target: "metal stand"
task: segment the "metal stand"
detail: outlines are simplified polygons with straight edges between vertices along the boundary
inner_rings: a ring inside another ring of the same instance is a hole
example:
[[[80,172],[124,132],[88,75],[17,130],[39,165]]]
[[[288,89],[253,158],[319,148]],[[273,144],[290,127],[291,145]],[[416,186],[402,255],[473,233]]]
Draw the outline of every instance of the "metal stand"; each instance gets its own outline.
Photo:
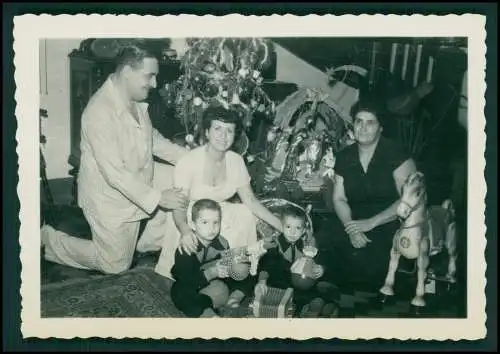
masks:
[[[43,149],[40,149],[40,153],[41,169],[40,173],[41,175],[41,179],[42,187],[46,202],[50,208],[51,207],[55,205],[54,200],[51,192],[46,173],[46,164],[42,150]],[[42,202],[43,204],[43,200],[42,198]]]

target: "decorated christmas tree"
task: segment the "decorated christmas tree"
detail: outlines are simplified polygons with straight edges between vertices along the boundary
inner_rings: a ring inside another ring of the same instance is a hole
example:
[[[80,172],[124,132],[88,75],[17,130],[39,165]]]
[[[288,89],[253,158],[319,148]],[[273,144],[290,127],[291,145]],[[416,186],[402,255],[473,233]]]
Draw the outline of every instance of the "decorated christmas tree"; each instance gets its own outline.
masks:
[[[191,38],[186,40],[189,48],[181,59],[181,67],[182,75],[175,82],[166,84],[160,89],[160,93],[166,105],[175,108],[177,118],[180,119],[185,129],[186,141],[191,147],[204,143],[204,136],[201,131],[203,110],[212,105],[221,105],[228,109],[235,110],[243,123],[244,131],[250,127],[256,111],[272,121],[275,113],[275,104],[262,89],[261,85],[263,81],[262,73],[271,63],[272,43],[262,38]]]

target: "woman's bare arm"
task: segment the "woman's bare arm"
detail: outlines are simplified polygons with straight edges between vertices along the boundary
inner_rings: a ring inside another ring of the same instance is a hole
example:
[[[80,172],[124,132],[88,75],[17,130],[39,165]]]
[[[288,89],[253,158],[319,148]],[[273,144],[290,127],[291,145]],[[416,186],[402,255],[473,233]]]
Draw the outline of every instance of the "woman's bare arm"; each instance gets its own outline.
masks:
[[[274,215],[265,207],[261,203],[256,197],[253,192],[250,185],[248,184],[239,188],[237,192],[243,203],[251,210],[253,214],[267,223],[276,229],[280,232],[282,232],[282,226],[281,222],[278,217]]]
[[[345,194],[344,183],[343,177],[337,174],[336,173],[335,178],[333,192],[333,203],[334,209],[338,217],[342,223],[344,225],[351,221],[352,221],[352,214],[350,206],[349,206],[347,198]]]

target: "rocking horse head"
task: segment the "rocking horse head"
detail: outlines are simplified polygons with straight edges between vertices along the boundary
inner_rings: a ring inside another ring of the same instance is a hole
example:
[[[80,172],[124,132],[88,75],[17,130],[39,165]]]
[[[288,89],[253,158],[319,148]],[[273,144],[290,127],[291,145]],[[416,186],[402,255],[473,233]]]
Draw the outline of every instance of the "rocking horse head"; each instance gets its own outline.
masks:
[[[410,215],[416,211],[425,209],[426,204],[427,200],[427,195],[425,185],[425,178],[422,172],[417,171],[409,175],[402,187],[400,204],[398,206],[397,211],[397,215],[403,220],[407,219]]]

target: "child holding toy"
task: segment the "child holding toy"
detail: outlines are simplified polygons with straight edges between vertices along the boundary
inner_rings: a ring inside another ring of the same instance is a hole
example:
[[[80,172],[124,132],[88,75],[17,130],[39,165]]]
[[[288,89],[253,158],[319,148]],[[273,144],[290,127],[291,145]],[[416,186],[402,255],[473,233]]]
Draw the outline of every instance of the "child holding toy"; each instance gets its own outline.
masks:
[[[221,206],[216,202],[209,199],[201,199],[194,203],[191,210],[192,220],[192,227],[198,240],[198,251],[194,254],[185,254],[176,249],[174,265],[172,269],[172,274],[175,280],[171,290],[171,294],[174,305],[188,317],[219,317],[215,311],[228,304],[233,307],[243,299],[245,294],[249,293],[255,282],[251,276],[246,276],[243,280],[237,281],[231,278],[231,265],[222,262],[222,255],[230,249],[227,240],[220,235],[221,213]]]
[[[283,233],[277,237],[277,247],[268,250],[266,254],[259,259],[259,280],[254,293],[264,294],[268,286],[276,288],[285,289],[290,287],[294,289],[294,299],[297,315],[306,304],[303,314],[307,312],[316,312],[328,317],[335,307],[331,294],[331,287],[325,286],[329,283],[318,283],[324,272],[324,267],[318,264],[313,264],[311,271],[307,276],[314,284],[309,290],[305,283],[299,284],[294,282],[294,267],[299,264],[298,260],[308,254],[316,255],[317,250],[314,246],[314,237],[307,239],[306,226],[306,212],[298,207],[290,205],[281,212],[281,219],[283,226]],[[304,282],[309,281],[304,278]]]

